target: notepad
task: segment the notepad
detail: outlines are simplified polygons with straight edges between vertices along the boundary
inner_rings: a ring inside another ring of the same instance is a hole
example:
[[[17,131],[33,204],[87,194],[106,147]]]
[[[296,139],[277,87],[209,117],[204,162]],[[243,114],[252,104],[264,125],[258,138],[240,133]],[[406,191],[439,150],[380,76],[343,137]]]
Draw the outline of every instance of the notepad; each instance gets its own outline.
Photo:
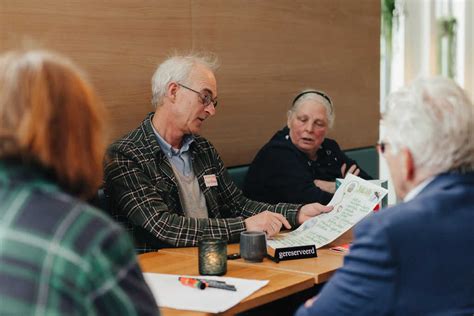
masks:
[[[206,276],[206,279],[210,279],[224,281],[228,284],[235,285],[237,291],[229,291],[213,288],[207,288],[203,290],[187,286],[183,286],[178,279],[180,277],[197,277],[192,276],[150,273],[144,273],[144,277],[150,288],[159,306],[176,309],[206,312],[213,313],[221,313],[231,308],[247,297],[268,284],[269,280],[254,280],[226,277],[214,277]]]

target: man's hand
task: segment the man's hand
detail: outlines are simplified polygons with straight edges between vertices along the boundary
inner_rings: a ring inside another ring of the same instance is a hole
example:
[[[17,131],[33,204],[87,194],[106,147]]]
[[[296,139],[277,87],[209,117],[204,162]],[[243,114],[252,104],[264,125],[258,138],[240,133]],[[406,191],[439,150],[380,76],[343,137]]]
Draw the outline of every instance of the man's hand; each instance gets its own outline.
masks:
[[[302,207],[299,211],[297,215],[297,223],[300,224],[309,219],[322,213],[326,213],[331,211],[334,208],[331,206],[326,206],[322,205],[319,203],[314,203],[310,204],[307,204]]]
[[[266,233],[268,237],[271,237],[278,234],[283,224],[287,229],[291,229],[291,225],[284,216],[278,213],[268,211],[264,211],[260,213],[249,218],[245,219],[245,223],[247,231],[262,231]]]
[[[329,193],[333,193],[334,194],[336,190],[336,184],[337,183],[328,181],[320,180],[314,180],[314,184],[322,190]]]
[[[343,178],[345,177],[347,173],[350,173],[355,175],[357,177],[360,172],[359,167],[358,169],[356,164],[352,165],[346,172],[347,167],[348,166],[344,163],[341,168],[341,173]]]

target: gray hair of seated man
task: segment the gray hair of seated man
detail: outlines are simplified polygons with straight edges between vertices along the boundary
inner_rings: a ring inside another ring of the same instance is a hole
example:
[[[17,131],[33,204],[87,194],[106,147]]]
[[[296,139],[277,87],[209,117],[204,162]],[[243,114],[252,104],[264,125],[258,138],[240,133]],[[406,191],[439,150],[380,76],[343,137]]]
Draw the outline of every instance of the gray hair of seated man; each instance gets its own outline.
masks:
[[[434,175],[450,171],[468,172],[474,170],[474,106],[464,91],[453,80],[440,77],[425,79],[419,78],[409,85],[390,95],[387,100],[387,110],[383,117],[383,125],[385,129],[387,143],[391,146],[387,148],[395,154],[402,148],[407,148],[412,153],[416,168],[428,175]]]
[[[335,119],[335,115],[334,104],[329,102],[326,98],[316,92],[319,92],[326,96],[326,94],[317,90],[313,89],[304,89],[297,95],[302,97],[297,97],[288,113],[289,116],[297,111],[298,107],[303,103],[310,100],[322,105],[326,110],[326,115],[329,127],[332,128]],[[313,90],[315,93],[312,93]]]
[[[185,55],[174,55],[168,58],[157,67],[151,80],[152,96],[152,104],[155,109],[162,104],[164,96],[165,96],[168,84],[172,82],[181,83],[185,83],[189,76],[194,66],[198,65],[202,65],[210,70],[214,73],[219,67],[217,56],[210,53],[193,53]]]

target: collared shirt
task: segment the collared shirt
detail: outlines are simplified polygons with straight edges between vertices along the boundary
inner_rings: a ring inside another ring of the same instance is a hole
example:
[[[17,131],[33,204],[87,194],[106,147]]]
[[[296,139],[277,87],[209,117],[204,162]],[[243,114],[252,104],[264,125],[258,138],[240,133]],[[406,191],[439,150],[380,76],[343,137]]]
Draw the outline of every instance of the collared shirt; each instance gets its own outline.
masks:
[[[190,144],[194,141],[194,137],[191,135],[185,135],[183,139],[182,145],[180,149],[174,149],[158,132],[152,124],[151,125],[153,130],[157,138],[159,146],[160,146],[166,156],[175,167],[185,176],[189,176],[192,171],[192,167],[191,162],[189,150]]]
[[[30,167],[0,161],[0,315],[157,315],[159,312],[152,294],[144,281],[129,237],[120,226],[116,224],[103,213],[65,193],[40,170]]]
[[[413,199],[430,183],[435,179],[435,176],[433,176],[426,179],[411,190],[408,193],[405,197],[403,201],[405,202],[409,201]]]
[[[193,169],[201,190],[205,196],[209,218],[186,218],[179,196],[179,188],[169,161],[164,154],[151,127],[152,114],[151,112],[139,127],[109,147],[108,154],[110,158],[105,167],[105,189],[110,198],[111,206],[109,210],[113,216],[124,224],[134,237],[137,247],[143,251],[172,246],[184,247],[196,246],[199,240],[204,238],[225,239],[233,242],[238,241],[241,232],[245,230],[245,219],[266,210],[272,211],[284,215],[293,227],[297,226],[297,212],[299,205],[281,203],[274,205],[252,201],[244,197],[239,189],[234,184],[216,150],[206,139],[198,135],[194,136],[195,140],[190,147]]]

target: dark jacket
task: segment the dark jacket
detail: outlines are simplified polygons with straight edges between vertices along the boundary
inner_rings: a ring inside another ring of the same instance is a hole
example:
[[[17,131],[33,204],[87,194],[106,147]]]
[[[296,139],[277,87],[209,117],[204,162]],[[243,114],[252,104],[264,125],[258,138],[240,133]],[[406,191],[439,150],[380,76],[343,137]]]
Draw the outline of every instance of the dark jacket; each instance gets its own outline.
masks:
[[[355,227],[355,240],[344,260],[344,266],[338,270],[325,286],[312,306],[299,308],[297,316],[326,315],[350,316],[367,315],[474,315],[474,260],[472,223],[474,222],[474,172],[463,174],[443,174],[438,176],[430,183],[413,199],[369,216]]]
[[[258,153],[250,166],[244,185],[244,195],[251,199],[269,203],[285,202],[290,203],[307,203],[318,202],[326,205],[334,195],[324,191],[314,185],[314,180],[335,181],[336,178],[342,178],[341,168],[344,163],[349,167],[356,163],[343,153],[336,141],[326,138],[317,153],[317,160],[312,161],[292,143],[288,135],[290,130],[286,127],[274,135],[271,139]],[[360,170],[359,178],[372,179],[366,172]]]
[[[118,220],[122,222],[133,235],[138,251],[143,252],[165,247],[174,246],[181,247],[196,246],[199,240],[205,238],[214,238],[237,241],[241,232],[245,230],[244,219],[255,215],[265,210],[269,210],[284,215],[292,226],[296,226],[298,205],[281,204],[273,205],[252,201],[244,197],[239,189],[234,185],[215,148],[203,137],[195,135],[195,139],[190,148],[193,170],[198,180],[199,186],[205,197],[210,218],[191,218],[185,216],[180,200],[178,185],[169,161],[161,149],[151,124],[153,114],[149,114],[139,127],[110,146],[108,151],[109,159],[105,169],[106,190],[111,198],[111,214]],[[215,176],[218,186],[206,186],[204,176]]]

